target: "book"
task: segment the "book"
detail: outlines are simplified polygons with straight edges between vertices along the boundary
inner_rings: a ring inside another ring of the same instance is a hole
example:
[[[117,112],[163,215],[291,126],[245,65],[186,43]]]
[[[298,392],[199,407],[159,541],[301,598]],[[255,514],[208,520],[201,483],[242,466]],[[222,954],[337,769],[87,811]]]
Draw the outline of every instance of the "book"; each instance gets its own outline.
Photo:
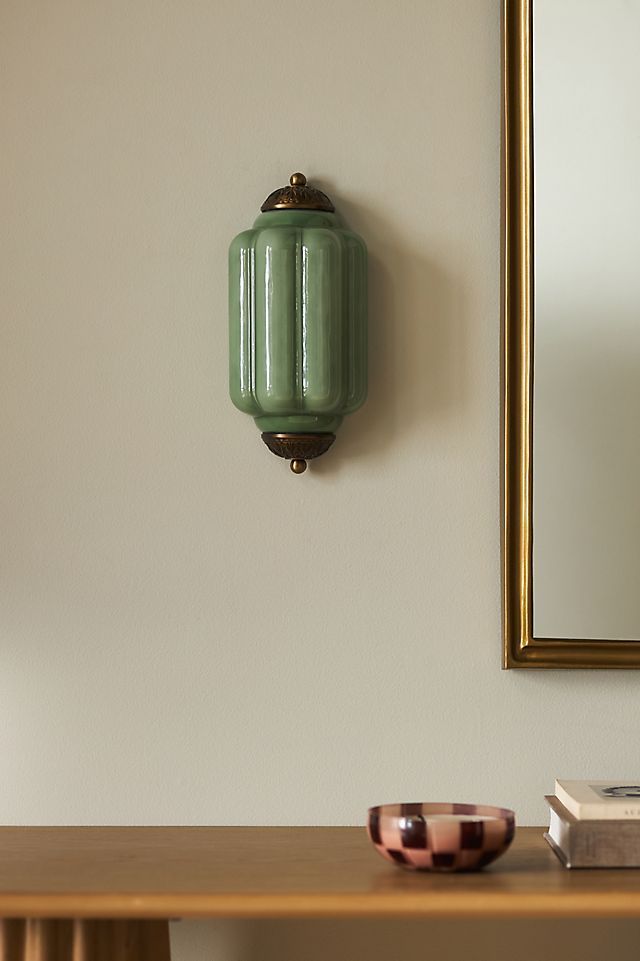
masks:
[[[555,794],[565,808],[579,820],[632,819],[640,819],[640,785],[625,780],[615,781],[589,780],[574,781],[570,780],[555,780]]]
[[[610,818],[596,819],[578,819],[555,796],[546,796],[550,809],[549,830],[543,835],[562,863],[567,868],[640,868],[640,819],[624,818],[616,821]]]

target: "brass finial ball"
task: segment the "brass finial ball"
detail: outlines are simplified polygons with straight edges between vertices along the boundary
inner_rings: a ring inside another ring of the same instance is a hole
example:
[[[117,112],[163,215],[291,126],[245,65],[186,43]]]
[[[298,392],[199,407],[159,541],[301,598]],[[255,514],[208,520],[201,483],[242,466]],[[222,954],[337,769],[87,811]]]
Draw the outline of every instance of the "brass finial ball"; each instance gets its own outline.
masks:
[[[305,175],[299,172],[291,174],[290,181],[290,186],[299,186],[303,187],[307,185],[307,180]]]
[[[307,462],[303,459],[292,459],[290,463],[290,469],[296,474],[300,474],[304,473],[307,467]]]

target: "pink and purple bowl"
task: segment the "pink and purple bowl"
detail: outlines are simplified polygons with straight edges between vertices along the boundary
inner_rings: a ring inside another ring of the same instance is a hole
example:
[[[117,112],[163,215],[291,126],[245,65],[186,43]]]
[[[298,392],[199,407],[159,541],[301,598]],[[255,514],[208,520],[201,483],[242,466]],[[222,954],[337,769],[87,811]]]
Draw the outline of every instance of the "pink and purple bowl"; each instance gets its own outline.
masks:
[[[368,816],[368,834],[378,853],[387,860],[408,869],[449,872],[472,871],[485,867],[506,851],[515,835],[515,814],[512,810],[486,805],[439,803],[404,803],[383,805],[370,808]]]

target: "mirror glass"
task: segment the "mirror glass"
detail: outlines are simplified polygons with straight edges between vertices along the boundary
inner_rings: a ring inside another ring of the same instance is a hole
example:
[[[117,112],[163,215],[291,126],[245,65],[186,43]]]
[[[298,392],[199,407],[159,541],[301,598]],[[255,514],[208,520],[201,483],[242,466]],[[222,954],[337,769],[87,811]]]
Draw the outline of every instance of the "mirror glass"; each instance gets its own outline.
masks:
[[[533,0],[534,354],[533,379],[533,617],[536,637],[626,640],[640,639],[640,110],[640,0]]]

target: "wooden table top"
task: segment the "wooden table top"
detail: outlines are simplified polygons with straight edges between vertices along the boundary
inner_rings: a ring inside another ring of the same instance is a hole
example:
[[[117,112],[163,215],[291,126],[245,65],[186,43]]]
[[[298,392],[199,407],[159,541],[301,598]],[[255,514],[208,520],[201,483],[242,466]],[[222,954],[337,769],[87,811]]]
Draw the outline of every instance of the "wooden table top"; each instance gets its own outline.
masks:
[[[640,917],[640,870],[568,871],[562,867],[542,837],[543,828],[519,828],[510,851],[481,873],[452,875],[407,872],[384,861],[372,848],[363,828],[122,827],[5,827],[0,829],[0,917],[150,918],[437,917]]]

